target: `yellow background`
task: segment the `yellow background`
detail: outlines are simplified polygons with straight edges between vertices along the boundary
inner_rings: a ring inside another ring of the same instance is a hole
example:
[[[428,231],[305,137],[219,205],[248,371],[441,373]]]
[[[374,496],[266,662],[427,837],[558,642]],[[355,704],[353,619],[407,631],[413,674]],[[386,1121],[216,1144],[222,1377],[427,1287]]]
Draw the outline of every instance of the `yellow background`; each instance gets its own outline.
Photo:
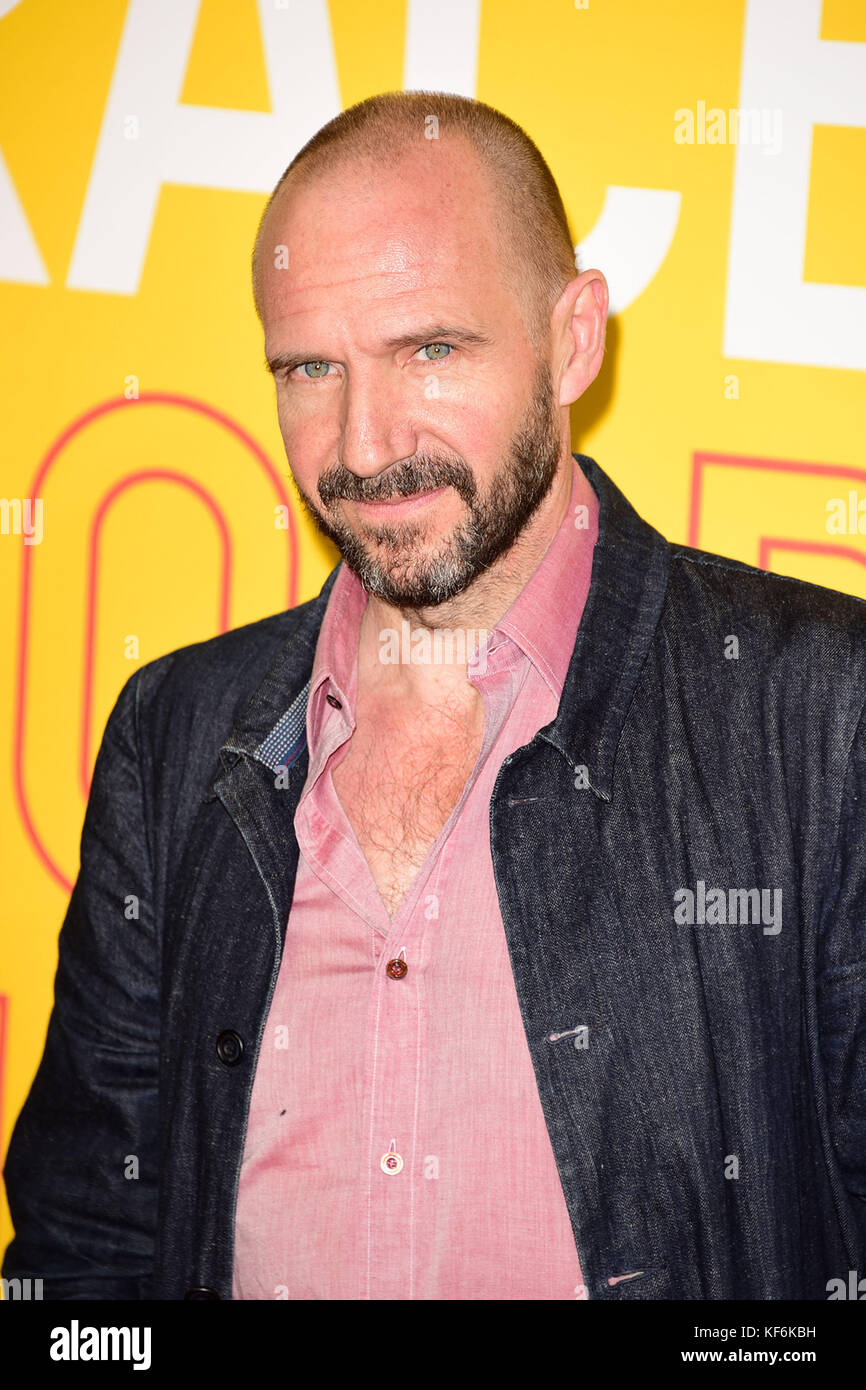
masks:
[[[583,10],[566,0],[493,0],[482,5],[476,96],[506,111],[536,140],[559,182],[577,242],[591,232],[609,185],[678,190],[683,202],[670,251],[647,289],[612,322],[603,375],[573,412],[573,447],[594,456],[645,518],[674,540],[687,540],[694,454],[708,452],[863,469],[864,381],[860,371],[728,359],[722,346],[735,150],[729,145],[679,145],[672,137],[677,108],[738,107],[745,3],[735,0],[594,0]],[[299,540],[296,601],[315,595],[338,557],[311,530],[294,501],[249,286],[249,254],[265,195],[163,185],[137,294],[122,295],[69,290],[66,279],[126,12],[125,0],[89,0],[85,6],[26,0],[0,20],[0,147],[51,279],[46,287],[0,281],[3,420],[0,495],[25,497],[43,457],[68,425],[102,402],[122,399],[128,378],[137,377],[141,392],[170,392],[204,402],[239,424],[273,462],[292,501]],[[139,470],[180,471],[213,494],[227,519],[233,554],[228,626],[237,626],[285,607],[289,580],[287,536],[273,527],[274,489],[246,446],[207,418],[177,408],[138,405],[102,415],[72,438],[45,485],[45,538],[31,553],[32,580],[25,737],[21,755],[27,802],[41,841],[66,878],[74,879],[85,800],[78,764],[81,742],[87,546],[95,507],[110,487]],[[218,631],[219,535],[212,517],[193,493],[165,480],[121,492],[103,525],[89,735],[90,766],[116,693],[137,664]],[[14,782],[19,629],[24,553],[21,536],[0,535],[1,721],[5,739],[0,835],[3,896],[0,991],[7,1001],[2,1127],[3,1153],[41,1054],[67,894],[36,849],[22,819]],[[825,503],[858,485],[849,478],[708,467],[696,544],[757,564],[761,536],[826,544]],[[814,133],[804,278],[820,282],[866,286],[866,129],[820,126]],[[190,105],[269,111],[268,85],[254,0],[203,0],[181,101]],[[329,11],[342,105],[402,84],[407,5],[401,0],[331,0]],[[854,560],[793,551],[770,553],[768,566],[866,597],[866,569]],[[866,43],[866,9],[860,0],[825,0],[820,37]],[[855,534],[841,541],[866,559],[866,538]],[[0,1248],[12,1237],[5,1204],[0,1215]],[[138,659],[126,655],[125,638],[139,637]]]

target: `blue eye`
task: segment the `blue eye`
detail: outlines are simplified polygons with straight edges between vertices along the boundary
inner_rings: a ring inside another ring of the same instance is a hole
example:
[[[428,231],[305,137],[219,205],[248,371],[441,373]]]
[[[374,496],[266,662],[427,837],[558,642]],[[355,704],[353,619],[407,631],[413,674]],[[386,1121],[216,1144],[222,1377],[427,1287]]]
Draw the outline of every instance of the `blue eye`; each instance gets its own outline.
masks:
[[[295,370],[301,370],[307,380],[321,380],[325,378],[329,371],[330,364],[322,360],[310,360],[299,364],[287,373],[288,377],[292,376]],[[435,352],[435,356],[427,357],[427,362],[437,362],[446,360],[453,352],[452,346],[442,342],[433,342],[422,346],[418,351],[429,352]]]
[[[447,355],[453,351],[450,345],[443,343],[432,343],[423,345],[420,351],[427,351],[428,348],[445,348]],[[430,358],[426,359],[429,361],[436,361],[445,360],[445,358],[441,356],[440,357]]]

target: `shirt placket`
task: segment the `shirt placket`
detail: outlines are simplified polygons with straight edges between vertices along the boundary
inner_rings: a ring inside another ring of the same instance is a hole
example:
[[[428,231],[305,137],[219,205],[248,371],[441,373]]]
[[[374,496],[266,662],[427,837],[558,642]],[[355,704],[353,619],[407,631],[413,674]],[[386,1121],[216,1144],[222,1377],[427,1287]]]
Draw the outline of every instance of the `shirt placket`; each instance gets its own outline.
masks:
[[[361,1296],[372,1299],[411,1299],[414,1295],[415,1223],[414,1203],[420,1162],[418,1126],[423,1052],[423,972],[421,965],[424,932],[423,915],[408,908],[398,913],[390,927],[377,939],[367,1049],[366,1123],[367,1259]]]
[[[375,966],[367,1046],[367,1078],[365,1116],[367,1124],[367,1267],[362,1276],[362,1298],[403,1300],[415,1298],[417,1246],[416,1201],[424,1164],[423,1093],[425,1069],[424,968],[430,965],[425,953],[430,884],[437,883],[436,967],[442,966],[442,955],[447,952],[447,936],[442,929],[447,919],[447,905],[438,889],[438,875],[447,842],[501,726],[508,706],[509,661],[500,666],[501,657],[485,678],[477,680],[485,700],[485,730],[477,766],[393,921],[389,920],[382,904],[382,927],[374,935]]]

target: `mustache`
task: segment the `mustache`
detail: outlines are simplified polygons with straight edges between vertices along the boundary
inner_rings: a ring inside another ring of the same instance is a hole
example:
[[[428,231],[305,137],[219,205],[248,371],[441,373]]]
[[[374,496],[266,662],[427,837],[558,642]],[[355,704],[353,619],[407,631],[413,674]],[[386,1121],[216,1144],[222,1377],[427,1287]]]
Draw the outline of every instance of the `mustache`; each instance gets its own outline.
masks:
[[[445,486],[452,486],[468,505],[474,501],[477,490],[473,475],[465,464],[423,456],[395,466],[371,478],[360,477],[339,463],[322,474],[318,481],[317,490],[322,504],[329,508],[340,499],[373,502],[384,501],[396,496],[408,497]]]

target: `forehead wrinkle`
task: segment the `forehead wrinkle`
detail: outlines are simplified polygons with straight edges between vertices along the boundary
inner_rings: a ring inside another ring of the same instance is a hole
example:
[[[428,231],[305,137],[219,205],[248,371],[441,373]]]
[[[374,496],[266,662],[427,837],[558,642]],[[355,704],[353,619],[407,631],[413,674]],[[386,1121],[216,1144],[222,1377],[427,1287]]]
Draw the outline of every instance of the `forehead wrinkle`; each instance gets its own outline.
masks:
[[[483,267],[499,260],[495,230],[476,214],[463,221],[445,219],[432,242],[423,220],[429,220],[429,209],[423,204],[408,210],[404,201],[387,216],[379,203],[372,216],[359,224],[351,209],[293,208],[281,221],[278,243],[290,247],[290,266],[300,263],[300,279],[317,274],[321,242],[326,246],[326,272],[339,278],[318,282],[323,285],[362,283],[378,276],[422,273],[431,267],[470,267],[470,273],[483,273]],[[266,278],[271,281],[281,272],[267,259],[264,266]],[[359,262],[373,267],[368,270],[358,269]]]
[[[478,237],[456,237],[452,246],[425,246],[421,249],[411,245],[411,235],[384,240],[372,234],[369,245],[365,246],[363,237],[356,235],[351,250],[329,254],[325,270],[338,278],[317,282],[323,285],[362,284],[380,277],[418,277],[428,272],[450,268],[455,270],[467,263],[469,250],[478,250]],[[319,270],[316,251],[298,256],[297,250],[291,264],[301,262],[297,277],[303,282]],[[286,273],[272,266],[267,269],[270,278]],[[289,236],[284,239],[291,248],[293,238]],[[369,268],[363,268],[365,260]]]
[[[365,316],[385,303],[401,307],[402,302],[416,300],[418,312],[454,321],[467,313],[489,320],[493,303],[511,319],[505,276],[492,270],[500,264],[490,227],[481,227],[474,217],[468,225],[448,223],[444,240],[429,239],[423,227],[397,228],[380,214],[358,232],[334,235],[333,222],[318,209],[314,218],[290,216],[283,223],[280,239],[290,247],[299,241],[304,250],[293,254],[286,269],[266,266],[262,298],[263,320],[268,328],[303,314],[336,313]],[[320,264],[314,238],[322,238],[322,224],[330,226],[324,265]]]
[[[389,282],[387,293],[399,296],[416,292],[412,287],[394,290],[390,288],[397,276],[406,279],[416,278],[423,267],[419,266],[416,271],[396,270],[382,270],[359,274],[335,280],[315,281],[287,287],[287,293],[291,295],[307,293],[314,293],[319,290],[327,290],[352,287],[387,278]],[[433,284],[430,288],[445,288]]]
[[[381,294],[372,298],[367,298],[359,305],[336,304],[333,299],[323,304],[315,301],[320,293],[340,286],[334,281],[287,291],[283,304],[284,312],[272,320],[272,331],[277,332],[280,326],[298,318],[319,314],[345,319],[358,314],[364,322],[382,306],[385,310],[396,309],[405,319],[433,318],[458,322],[468,317],[477,318],[474,297],[455,303],[455,285],[433,281],[404,289],[383,286]],[[399,331],[399,323],[389,323],[385,331],[389,334]],[[483,300],[489,310],[490,298],[488,294]],[[319,331],[316,325],[311,325],[315,334]],[[308,295],[314,302],[305,302]]]
[[[369,355],[379,355],[388,351],[387,346],[383,348],[366,346],[378,338],[383,342],[403,335],[414,335],[417,329],[419,344],[424,329],[431,324],[452,324],[455,328],[485,334],[493,341],[493,336],[489,323],[473,313],[449,308],[447,301],[441,300],[433,305],[413,304],[395,318],[390,317],[382,324],[370,323],[370,305],[363,306],[362,320],[364,342],[356,340],[360,351]],[[270,358],[282,352],[307,352],[309,343],[314,355],[332,332],[339,339],[353,331],[344,314],[338,315],[335,322],[324,327],[316,323],[309,328],[294,325],[291,321],[306,317],[307,310],[289,311],[276,321],[266,337],[266,356]]]

